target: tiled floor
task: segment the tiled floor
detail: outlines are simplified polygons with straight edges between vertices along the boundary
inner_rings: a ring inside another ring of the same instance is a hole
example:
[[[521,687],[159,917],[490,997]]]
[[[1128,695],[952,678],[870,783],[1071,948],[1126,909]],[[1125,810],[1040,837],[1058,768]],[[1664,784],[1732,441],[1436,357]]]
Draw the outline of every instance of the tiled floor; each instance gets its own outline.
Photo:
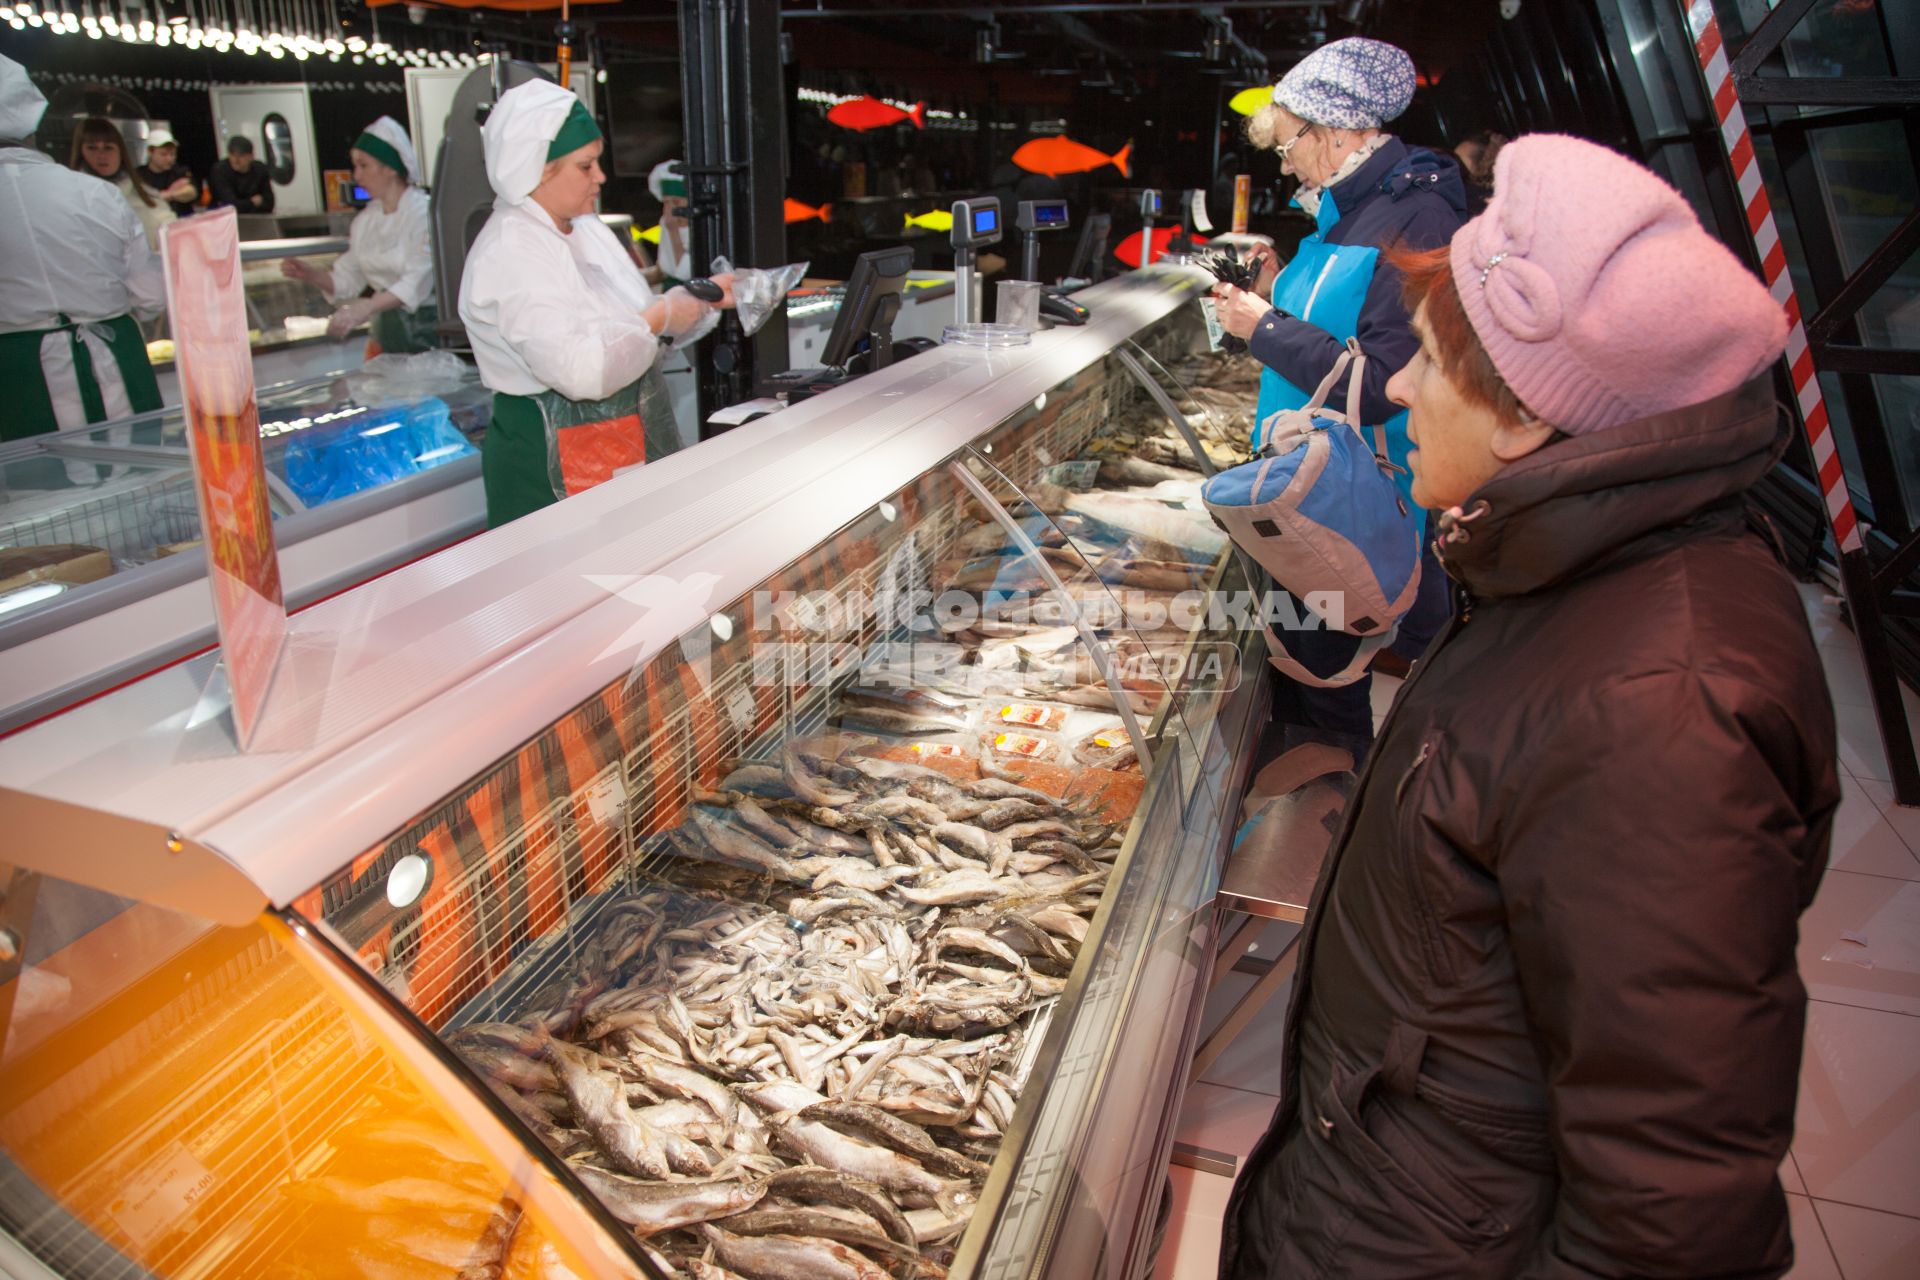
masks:
[[[1920,1275],[1920,810],[1896,807],[1857,649],[1825,590],[1802,588],[1832,690],[1840,738],[1843,802],[1836,819],[1830,868],[1801,924],[1800,967],[1810,998],[1794,1151],[1780,1172],[1788,1196],[1798,1261],[1787,1280],[1913,1280]],[[1285,1002],[1282,996],[1188,1092],[1178,1138],[1198,1146],[1239,1156],[1249,1150],[1270,1116],[1278,1087],[1277,1056]],[[1220,1215],[1232,1183],[1224,1177],[1174,1168],[1175,1206],[1155,1280],[1200,1280],[1216,1275]],[[1233,973],[1209,1001],[1208,1025],[1218,1021],[1253,980]],[[1375,717],[1385,712],[1398,681],[1375,680]],[[1920,698],[1905,694],[1909,721],[1920,734]],[[1285,936],[1274,925],[1260,947],[1268,954]]]

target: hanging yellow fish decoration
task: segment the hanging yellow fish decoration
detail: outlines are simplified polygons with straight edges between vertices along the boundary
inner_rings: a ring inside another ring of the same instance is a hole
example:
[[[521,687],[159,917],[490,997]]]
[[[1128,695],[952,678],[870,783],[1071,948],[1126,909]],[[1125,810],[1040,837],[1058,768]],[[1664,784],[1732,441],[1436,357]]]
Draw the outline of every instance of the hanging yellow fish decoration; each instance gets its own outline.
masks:
[[[1228,102],[1229,108],[1237,114],[1250,117],[1262,108],[1273,102],[1273,85],[1261,85],[1239,91]]]
[[[953,224],[953,218],[950,210],[935,210],[920,215],[909,214],[905,215],[905,228],[919,228],[939,233],[946,233],[951,231]]]
[[[643,241],[657,246],[662,240],[662,227],[659,223],[652,227],[645,230],[630,228],[631,235],[636,242]]]

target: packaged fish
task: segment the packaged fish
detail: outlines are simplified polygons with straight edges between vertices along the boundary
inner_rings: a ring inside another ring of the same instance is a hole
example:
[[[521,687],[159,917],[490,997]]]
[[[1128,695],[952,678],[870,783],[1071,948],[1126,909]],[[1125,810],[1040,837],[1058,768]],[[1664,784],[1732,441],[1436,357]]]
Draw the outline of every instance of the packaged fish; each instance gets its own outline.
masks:
[[[1057,744],[1052,740],[1035,734],[1018,732],[1005,732],[993,735],[990,741],[993,749],[998,754],[1034,760],[1051,760],[1057,752]]]
[[[938,757],[969,758],[970,752],[961,744],[950,742],[916,742],[910,746],[914,752],[922,757]]]
[[[1056,731],[1064,725],[1068,714],[1065,708],[1030,702],[1014,702],[1003,706],[994,717],[999,723],[1050,732]]]
[[[1101,463],[1096,459],[1065,462],[1046,467],[1040,474],[1041,481],[1067,490],[1082,491],[1093,488],[1100,475]]]
[[[1138,759],[1129,736],[1124,727],[1118,720],[1094,729],[1071,742],[1067,751],[1076,763],[1091,767],[1112,770],[1122,770],[1138,767]]]

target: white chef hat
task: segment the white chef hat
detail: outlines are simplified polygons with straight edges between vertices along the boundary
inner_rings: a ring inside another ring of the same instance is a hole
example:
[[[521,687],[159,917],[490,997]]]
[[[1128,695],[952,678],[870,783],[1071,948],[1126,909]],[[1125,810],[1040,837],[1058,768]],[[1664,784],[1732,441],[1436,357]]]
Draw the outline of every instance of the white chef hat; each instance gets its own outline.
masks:
[[[420,176],[417,157],[406,129],[391,117],[383,115],[365,128],[351,145],[405,176],[411,182],[418,183]]]
[[[0,137],[23,140],[31,136],[38,128],[47,106],[46,97],[31,83],[24,66],[4,55],[0,55]]]
[[[572,119],[577,108],[584,113],[578,98],[569,90],[547,80],[531,80],[507,90],[494,105],[482,129],[487,175],[496,195],[513,206],[524,203],[538,184],[556,139]]]

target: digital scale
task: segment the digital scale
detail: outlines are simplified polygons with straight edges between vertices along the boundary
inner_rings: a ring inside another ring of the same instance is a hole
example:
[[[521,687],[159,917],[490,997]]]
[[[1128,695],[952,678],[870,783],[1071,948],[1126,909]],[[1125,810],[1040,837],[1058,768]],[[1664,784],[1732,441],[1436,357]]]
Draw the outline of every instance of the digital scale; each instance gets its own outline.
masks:
[[[1143,222],[1143,229],[1141,235],[1141,260],[1139,265],[1144,268],[1152,263],[1152,237],[1155,221],[1162,215],[1162,205],[1160,193],[1157,189],[1146,189],[1141,192],[1139,206]]]
[[[1023,279],[1039,280],[1039,233],[1068,230],[1072,224],[1066,200],[1021,201],[1016,218],[1016,228],[1021,232],[1023,243]],[[1042,292],[1040,311],[1043,316],[1068,325],[1084,325],[1090,318],[1090,310],[1068,298],[1053,287]]]
[[[955,324],[962,325],[978,323],[980,314],[980,292],[975,266],[979,249],[1000,242],[1003,234],[1000,200],[996,197],[984,196],[954,202],[952,209],[951,244],[955,253]]]
[[[1067,201],[1056,200],[1022,201],[1019,206],[1015,226],[1021,232],[1023,245],[1022,279],[1039,281],[1039,233],[1046,231],[1064,231],[1070,227],[1070,216]]]

